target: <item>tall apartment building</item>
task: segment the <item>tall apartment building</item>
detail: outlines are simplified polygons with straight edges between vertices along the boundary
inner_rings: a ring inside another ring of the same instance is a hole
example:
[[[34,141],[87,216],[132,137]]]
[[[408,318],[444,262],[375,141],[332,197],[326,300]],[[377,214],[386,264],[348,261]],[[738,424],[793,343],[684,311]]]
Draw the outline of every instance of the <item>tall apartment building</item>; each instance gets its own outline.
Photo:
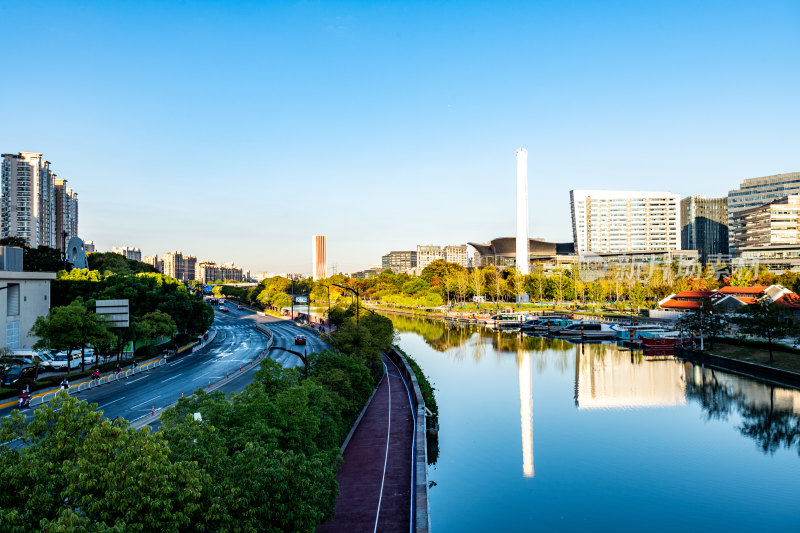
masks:
[[[694,195],[681,200],[681,249],[686,250],[697,250],[701,262],[706,263],[710,257],[729,253],[728,206],[728,198],[708,198],[698,195]]]
[[[389,254],[382,256],[382,269],[390,269],[396,273],[411,271],[417,267],[417,251],[390,251]]]
[[[143,262],[152,266],[160,273],[164,274],[164,261],[159,259],[157,254],[152,255],[144,257]]]
[[[680,249],[680,233],[679,226],[680,196],[667,192],[632,191],[571,190],[570,195],[574,244],[576,253],[583,254],[588,252],[603,253],[622,253],[642,251],[667,251]]]
[[[312,276],[314,281],[320,280],[327,277],[326,237],[323,235],[313,235],[312,260]]]
[[[736,253],[735,241],[736,223],[733,217],[741,211],[760,206],[777,199],[792,195],[800,194],[800,172],[793,172],[743,180],[739,188],[728,192],[728,216],[730,252]]]
[[[184,282],[195,279],[195,269],[197,261],[196,256],[184,256],[181,252],[175,251],[164,254],[163,261],[163,273]]]
[[[431,263],[440,259],[444,259],[444,253],[440,246],[434,245],[417,245],[417,270],[421,272],[425,268]]]
[[[123,256],[131,260],[140,261],[141,263],[142,259],[141,251],[139,248],[135,248],[126,246],[124,247],[112,247],[112,252]]]
[[[63,252],[69,239],[78,236],[78,202],[77,193],[71,188],[67,187],[67,180],[63,179],[53,179],[55,203],[55,247]]]
[[[469,267],[469,259],[468,248],[466,244],[462,245],[446,245],[443,251],[443,254],[445,261],[458,264],[466,268]]]
[[[210,283],[218,280],[225,281],[234,281],[239,282],[243,281],[243,272],[241,268],[237,267],[231,263],[219,265],[212,261],[201,261],[196,264],[195,269],[195,279],[204,283]]]
[[[28,152],[20,152],[16,154],[2,154],[2,166],[0,172],[2,180],[2,200],[0,204],[0,237],[20,237],[26,239],[30,247],[47,246],[54,247],[56,243],[54,174],[50,171],[50,163],[44,159],[42,153]]]
[[[763,205],[739,211],[733,215],[734,227],[734,247],[738,250],[747,247],[763,247],[781,245],[791,245],[800,244],[800,195],[790,195]]]

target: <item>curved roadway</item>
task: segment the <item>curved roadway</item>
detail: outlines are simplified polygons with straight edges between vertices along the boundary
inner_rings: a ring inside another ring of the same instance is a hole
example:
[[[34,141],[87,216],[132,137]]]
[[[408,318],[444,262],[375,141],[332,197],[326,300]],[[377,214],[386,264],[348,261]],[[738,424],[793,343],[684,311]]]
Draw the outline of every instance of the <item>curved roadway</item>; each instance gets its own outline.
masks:
[[[211,328],[217,330],[216,339],[196,353],[171,358],[167,364],[131,377],[84,391],[74,396],[97,405],[108,418],[121,417],[133,421],[151,414],[175,402],[179,398],[226,377],[255,358],[267,346],[268,336],[256,329],[257,322],[266,325],[274,334],[274,346],[311,353],[329,347],[317,337],[287,320],[269,316],[259,316],[252,312],[244,310],[237,310],[235,305],[225,304],[230,312],[224,314],[215,309],[215,321]],[[219,388],[226,393],[242,391],[250,382],[257,366]],[[269,355],[286,367],[302,366],[302,362],[295,355],[279,350],[272,350]],[[307,336],[307,346],[296,346],[294,342],[295,336],[300,334]],[[4,409],[0,416],[9,414],[10,409]],[[25,413],[30,414],[31,410],[25,409]]]

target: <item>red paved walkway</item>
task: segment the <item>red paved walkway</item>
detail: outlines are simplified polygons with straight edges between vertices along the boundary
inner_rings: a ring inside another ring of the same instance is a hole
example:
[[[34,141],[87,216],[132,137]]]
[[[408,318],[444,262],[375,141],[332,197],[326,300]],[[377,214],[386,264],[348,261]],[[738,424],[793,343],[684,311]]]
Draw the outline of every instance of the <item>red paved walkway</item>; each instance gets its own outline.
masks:
[[[411,484],[413,420],[408,393],[396,367],[389,359],[384,357],[389,374],[384,376],[348,445],[343,455],[343,462],[337,476],[339,492],[333,521],[322,525],[316,530],[321,533],[400,532],[408,532],[410,527]]]

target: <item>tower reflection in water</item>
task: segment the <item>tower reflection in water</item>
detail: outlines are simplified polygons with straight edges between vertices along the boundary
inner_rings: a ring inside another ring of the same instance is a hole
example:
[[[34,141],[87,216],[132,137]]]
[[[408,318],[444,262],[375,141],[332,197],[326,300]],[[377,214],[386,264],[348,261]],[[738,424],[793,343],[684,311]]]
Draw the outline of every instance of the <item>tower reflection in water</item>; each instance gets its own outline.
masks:
[[[532,478],[534,474],[533,449],[533,400],[532,391],[531,358],[530,352],[523,350],[519,350],[517,356],[520,402],[521,429],[522,439],[523,473],[524,477]]]

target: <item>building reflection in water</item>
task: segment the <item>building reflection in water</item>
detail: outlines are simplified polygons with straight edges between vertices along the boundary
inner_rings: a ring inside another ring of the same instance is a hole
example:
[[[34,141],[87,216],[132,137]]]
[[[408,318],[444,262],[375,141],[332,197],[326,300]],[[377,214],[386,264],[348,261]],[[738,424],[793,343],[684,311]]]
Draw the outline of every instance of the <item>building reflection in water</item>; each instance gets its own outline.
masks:
[[[580,409],[604,409],[654,407],[684,405],[686,401],[686,379],[684,366],[679,364],[672,358],[647,358],[628,350],[624,350],[615,344],[577,344],[576,349],[575,386],[575,404]]]
[[[521,426],[523,466],[523,473],[524,477],[532,478],[534,474],[533,449],[533,404],[532,387],[531,364],[531,356],[529,351],[519,350],[517,356],[519,383]]]

